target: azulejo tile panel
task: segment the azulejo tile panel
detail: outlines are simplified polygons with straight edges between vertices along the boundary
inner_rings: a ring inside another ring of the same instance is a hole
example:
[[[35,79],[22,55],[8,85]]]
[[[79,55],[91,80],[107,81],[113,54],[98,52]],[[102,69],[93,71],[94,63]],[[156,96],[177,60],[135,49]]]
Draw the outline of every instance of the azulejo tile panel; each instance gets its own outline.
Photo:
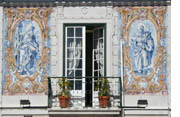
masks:
[[[167,39],[165,35],[166,31],[165,20],[165,15],[167,12],[167,8],[165,7],[126,7],[118,9],[120,13],[121,18],[120,19],[122,23],[121,26],[121,38],[123,43],[122,48],[123,56],[123,60],[124,66],[123,64],[124,75],[123,73],[124,81],[124,89],[127,94],[137,94],[154,93],[167,94],[167,82],[166,84],[167,76],[167,48],[168,48],[166,43]]]
[[[48,37],[48,17],[51,11],[51,8],[4,8],[4,23],[5,30],[4,28],[3,50],[4,50],[3,55],[3,89],[2,91],[3,95],[10,95],[43,94],[47,94],[48,88],[48,83],[47,78],[49,73],[50,45],[50,41]]]

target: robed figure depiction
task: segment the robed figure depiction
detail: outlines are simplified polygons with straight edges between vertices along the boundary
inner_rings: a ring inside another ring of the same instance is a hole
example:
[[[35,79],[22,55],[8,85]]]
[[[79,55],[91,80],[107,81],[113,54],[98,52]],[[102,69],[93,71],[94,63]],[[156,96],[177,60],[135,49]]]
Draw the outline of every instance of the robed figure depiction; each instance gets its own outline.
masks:
[[[32,23],[28,28],[27,31],[22,30],[24,29],[22,22],[18,26],[18,32],[16,36],[15,44],[16,46],[15,57],[16,63],[18,67],[18,71],[20,75],[32,75],[34,70],[34,66],[36,65],[37,61],[39,58],[39,45],[37,41],[36,42],[35,28]]]
[[[143,75],[147,75],[147,73],[148,73],[151,68],[152,70],[152,58],[154,50],[154,41],[151,35],[151,32],[149,31],[145,31],[145,27],[144,25],[140,25],[138,29],[139,30],[138,33],[134,39],[132,40],[133,44],[133,51],[134,63],[135,67],[134,70],[135,72]]]

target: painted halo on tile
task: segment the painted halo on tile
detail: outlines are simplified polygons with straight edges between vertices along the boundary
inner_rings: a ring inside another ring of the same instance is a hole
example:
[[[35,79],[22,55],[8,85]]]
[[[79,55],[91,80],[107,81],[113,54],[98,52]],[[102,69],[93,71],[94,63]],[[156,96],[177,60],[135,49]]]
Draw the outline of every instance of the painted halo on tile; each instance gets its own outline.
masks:
[[[120,12],[122,16],[122,37],[124,40],[123,50],[124,72],[124,87],[125,91],[127,94],[140,93],[156,93],[160,92],[164,94],[165,93],[167,92],[167,88],[165,82],[165,75],[163,70],[165,55],[165,50],[166,52],[164,45],[160,45],[163,40],[164,34],[164,15],[166,11],[166,7],[130,7],[128,8],[122,8],[121,7]]]
[[[3,45],[5,50],[4,55],[3,68],[4,66],[3,75],[3,95],[7,95],[28,94],[47,94],[48,88],[47,84],[47,80],[49,69],[48,65],[49,63],[49,57],[50,51],[48,35],[48,16],[50,12],[50,8],[7,8],[4,10],[7,21],[6,24],[5,40],[4,38]]]

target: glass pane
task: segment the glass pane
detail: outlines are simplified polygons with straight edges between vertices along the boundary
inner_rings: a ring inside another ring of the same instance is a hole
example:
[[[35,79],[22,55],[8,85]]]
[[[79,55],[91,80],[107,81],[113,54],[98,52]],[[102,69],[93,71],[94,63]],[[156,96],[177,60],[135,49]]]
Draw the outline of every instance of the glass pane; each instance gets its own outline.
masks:
[[[82,38],[77,38],[75,39],[76,43],[76,47],[82,47]]]
[[[75,90],[81,90],[82,88],[82,81],[75,81]]]
[[[98,47],[98,40],[96,38],[94,41],[94,49],[97,49]]]
[[[103,39],[100,39],[99,42],[99,48],[101,49],[105,48],[103,46]]]
[[[98,65],[97,61],[94,61],[94,70],[98,70]]]
[[[74,47],[74,38],[67,38],[67,47]]]
[[[94,71],[94,76],[98,76],[98,71]]]
[[[74,33],[76,33],[76,37],[82,37],[82,28],[76,28],[76,32]]]
[[[98,83],[97,78],[94,82],[94,91],[98,91]]]
[[[94,39],[98,39],[98,30],[95,30],[94,33]]]
[[[104,58],[104,54],[103,56],[104,51],[105,50],[101,49],[99,51],[99,59]]]
[[[103,69],[104,65],[104,59],[100,59],[99,62],[99,69]]]
[[[76,48],[75,51],[75,58],[82,58],[82,49],[80,49]]]
[[[70,80],[70,85],[72,90],[74,90],[74,80]]]
[[[74,59],[67,59],[67,68],[74,68]]]
[[[99,75],[100,76],[104,76],[104,70],[100,70]]]
[[[99,38],[103,37],[103,29],[99,29]]]
[[[94,59],[97,60],[99,59],[98,49],[95,49],[94,52]]]
[[[82,70],[76,70],[75,72],[75,76],[82,76]],[[78,77],[77,79],[79,79]]]
[[[76,59],[76,64],[75,68],[82,68],[82,59]]]
[[[74,77],[74,70],[67,70],[67,76]]]
[[[74,58],[74,49],[72,48],[68,48],[67,51],[67,58]]]
[[[67,28],[67,36],[70,37],[74,37],[74,28]]]

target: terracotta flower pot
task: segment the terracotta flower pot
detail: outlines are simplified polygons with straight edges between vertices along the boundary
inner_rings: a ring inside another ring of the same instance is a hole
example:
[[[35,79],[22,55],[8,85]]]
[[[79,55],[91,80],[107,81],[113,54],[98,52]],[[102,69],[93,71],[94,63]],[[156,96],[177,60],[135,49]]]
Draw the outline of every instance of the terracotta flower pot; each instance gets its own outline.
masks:
[[[100,107],[105,108],[109,106],[109,101],[110,97],[108,96],[99,96],[99,103]]]
[[[69,99],[71,98],[63,96],[59,96],[58,99],[59,97],[60,106],[61,108],[65,108],[68,107],[69,103]]]

